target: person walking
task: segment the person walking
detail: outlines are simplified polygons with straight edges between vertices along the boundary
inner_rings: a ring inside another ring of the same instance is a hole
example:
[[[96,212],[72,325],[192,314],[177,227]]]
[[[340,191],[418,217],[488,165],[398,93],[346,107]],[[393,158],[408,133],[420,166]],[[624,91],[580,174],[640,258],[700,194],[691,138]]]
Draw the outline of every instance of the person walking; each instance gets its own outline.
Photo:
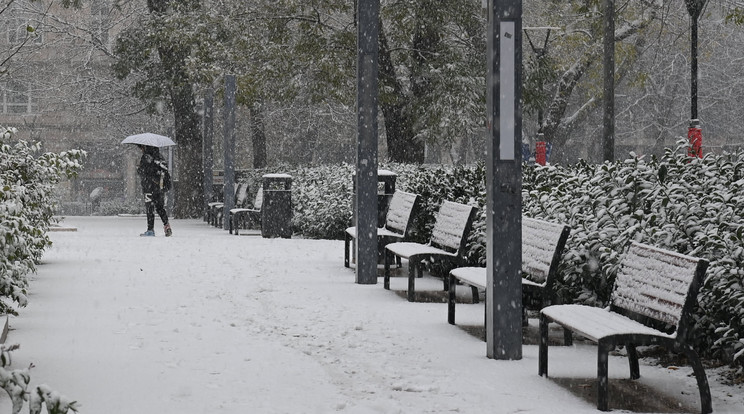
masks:
[[[141,145],[137,145],[142,151],[142,156],[136,172],[140,175],[142,188],[144,196],[147,221],[147,230],[140,236],[155,236],[154,230],[155,212],[157,212],[163,223],[165,236],[169,237],[173,234],[164,205],[164,193],[168,191],[170,185],[167,166],[157,147]]]

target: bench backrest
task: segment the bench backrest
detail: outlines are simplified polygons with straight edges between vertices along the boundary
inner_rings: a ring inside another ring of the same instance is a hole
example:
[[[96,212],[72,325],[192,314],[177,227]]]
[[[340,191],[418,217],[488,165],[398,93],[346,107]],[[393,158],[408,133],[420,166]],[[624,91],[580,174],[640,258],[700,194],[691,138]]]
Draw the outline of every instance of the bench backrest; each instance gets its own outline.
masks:
[[[409,230],[414,217],[414,211],[417,209],[419,197],[418,195],[398,190],[396,190],[393,194],[387,211],[385,225],[387,229],[401,234],[405,236]]]
[[[264,187],[260,186],[259,187],[256,194],[253,205],[253,209],[258,210],[260,210],[262,206],[263,200],[263,188]]]
[[[700,259],[644,244],[633,242],[621,261],[621,268],[617,275],[611,299],[611,309],[660,330],[670,333],[675,332],[678,338],[686,337],[691,314],[699,289],[703,282],[708,264],[706,260]]]
[[[249,187],[247,183],[239,182],[235,190],[235,199],[234,197],[235,202],[234,207],[242,207],[247,200],[248,192]]]
[[[561,257],[571,230],[569,226],[562,225],[522,216],[522,272],[528,274],[530,280],[539,283],[546,283],[545,291],[551,291],[554,283]]]
[[[462,256],[464,252],[468,234],[471,230],[476,211],[475,207],[445,200],[442,204],[437,214],[430,241],[431,245],[452,253]]]

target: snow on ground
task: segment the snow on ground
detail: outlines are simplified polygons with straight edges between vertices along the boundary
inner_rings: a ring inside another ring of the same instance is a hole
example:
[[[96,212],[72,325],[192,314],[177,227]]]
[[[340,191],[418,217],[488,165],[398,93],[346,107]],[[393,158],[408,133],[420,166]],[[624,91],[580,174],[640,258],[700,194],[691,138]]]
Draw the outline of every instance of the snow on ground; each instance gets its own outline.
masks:
[[[596,349],[590,344],[550,348],[550,379],[537,376],[537,345],[524,345],[521,361],[488,360],[484,341],[446,322],[447,306],[443,303],[409,303],[401,296],[378,285],[355,285],[353,271],[343,267],[343,241],[262,238],[258,236],[232,236],[199,220],[173,220],[174,237],[138,238],[145,225],[145,218],[99,217],[68,217],[62,225],[76,227],[77,232],[52,232],[54,246],[47,252],[37,274],[32,276],[29,306],[12,319],[8,343],[21,343],[21,348],[13,354],[13,369],[33,364],[31,386],[44,383],[81,403],[81,413],[95,414],[198,413],[518,413],[597,413],[594,400],[577,396],[591,387],[596,368]],[[675,370],[643,365],[638,383],[658,393],[666,393],[683,406],[675,412],[698,412],[699,396],[688,366]],[[722,386],[710,372],[715,412],[744,413],[744,397],[741,389]],[[458,324],[482,325],[483,305],[458,305]],[[615,355],[610,362],[611,383],[628,376],[627,359]],[[618,411],[649,412],[625,407],[611,388],[611,407]],[[441,282],[419,281],[416,289],[441,288]],[[405,290],[406,278],[392,278],[392,290]],[[0,413],[10,412],[8,397],[0,394]],[[536,331],[535,320],[527,333]]]

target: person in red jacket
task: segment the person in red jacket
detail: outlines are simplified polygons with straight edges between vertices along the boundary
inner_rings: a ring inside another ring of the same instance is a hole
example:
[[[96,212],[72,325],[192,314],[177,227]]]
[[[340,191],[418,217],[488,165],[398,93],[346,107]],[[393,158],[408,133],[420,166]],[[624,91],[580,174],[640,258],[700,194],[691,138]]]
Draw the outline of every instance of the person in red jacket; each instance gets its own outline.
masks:
[[[142,156],[136,172],[140,175],[142,188],[144,196],[147,219],[147,230],[140,236],[155,236],[154,229],[154,213],[157,212],[163,223],[165,236],[169,237],[173,234],[169,223],[167,213],[164,207],[164,196],[167,188],[164,189],[164,183],[167,170],[167,166],[157,147],[138,145],[142,152]]]

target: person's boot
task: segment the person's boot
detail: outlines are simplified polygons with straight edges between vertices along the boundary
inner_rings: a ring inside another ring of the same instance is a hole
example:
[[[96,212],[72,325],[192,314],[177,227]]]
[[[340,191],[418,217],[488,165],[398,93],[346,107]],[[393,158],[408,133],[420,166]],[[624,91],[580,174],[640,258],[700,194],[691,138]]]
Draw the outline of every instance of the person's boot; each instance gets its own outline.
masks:
[[[154,231],[152,230],[147,230],[147,231],[141,234],[140,235],[140,236],[147,237],[154,237],[155,235]]]
[[[168,237],[172,236],[172,230],[170,224],[168,223],[169,224],[165,224],[164,227],[165,236]]]

